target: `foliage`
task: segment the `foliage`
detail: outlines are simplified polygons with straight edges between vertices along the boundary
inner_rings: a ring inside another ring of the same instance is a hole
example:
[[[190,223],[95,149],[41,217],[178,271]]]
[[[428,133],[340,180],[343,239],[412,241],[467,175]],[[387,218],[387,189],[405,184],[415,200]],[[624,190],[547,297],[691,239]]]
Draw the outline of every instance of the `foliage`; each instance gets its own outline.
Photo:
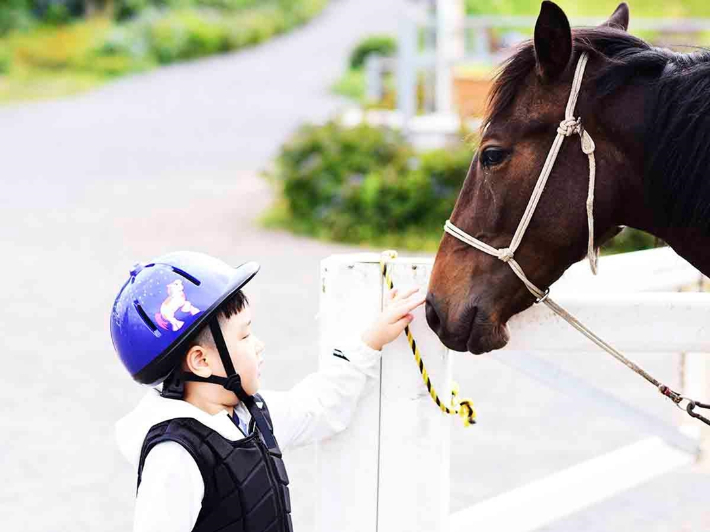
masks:
[[[109,29],[109,22],[104,20],[95,20],[88,22],[55,27],[47,26],[38,28],[32,32],[15,34],[7,41],[13,51],[14,59],[18,65],[24,68],[37,68],[55,70],[71,68],[84,68],[79,65],[86,65],[86,59],[103,40]]]
[[[0,5],[0,37],[11,30],[17,28],[27,28],[31,23],[32,18],[30,13],[28,0],[4,0]]]
[[[613,254],[653,248],[664,244],[652,235],[642,231],[630,228],[625,228],[622,232],[602,247],[603,254]]]
[[[383,236],[408,240],[415,233],[420,237],[413,247],[420,247],[422,242],[441,230],[441,221],[451,210],[472,156],[469,149],[461,147],[451,151],[439,150],[418,156],[410,145],[396,132],[364,125],[348,129],[334,121],[322,126],[306,126],[300,129],[283,148],[278,158],[275,171],[269,176],[281,189],[284,202],[267,220],[273,225],[286,225],[302,233],[348,242],[381,242]]]
[[[54,87],[58,96],[87,89],[115,76],[148,69],[157,65],[190,59],[255,45],[310,19],[324,8],[328,0],[116,0],[116,6],[140,10],[140,15],[119,23],[100,17],[63,23],[37,25],[24,31],[12,31],[0,40],[0,74],[5,73],[0,93],[0,101],[51,97]],[[25,0],[5,0],[23,7]],[[61,6],[84,0],[61,0]],[[50,4],[58,0],[26,0]],[[4,10],[3,5],[0,9],[0,29]],[[33,82],[42,83],[44,87],[32,87]],[[57,77],[56,84],[50,80],[51,75]],[[188,6],[178,10],[177,5]]]
[[[350,56],[350,67],[354,69],[362,68],[368,56],[372,54],[377,54],[383,56],[391,56],[395,54],[397,49],[397,42],[395,38],[388,35],[372,35],[362,40],[353,50]]]
[[[5,47],[0,47],[0,75],[6,74],[10,69],[12,62],[12,55],[10,51]]]
[[[334,93],[350,98],[359,102],[364,102],[366,95],[366,79],[365,74],[362,69],[348,69],[342,77],[333,85],[332,89]]]
[[[150,49],[158,61],[162,64],[214,54],[228,50],[227,33],[226,29],[219,19],[206,16],[193,11],[173,12],[157,21],[149,28],[148,41]]]

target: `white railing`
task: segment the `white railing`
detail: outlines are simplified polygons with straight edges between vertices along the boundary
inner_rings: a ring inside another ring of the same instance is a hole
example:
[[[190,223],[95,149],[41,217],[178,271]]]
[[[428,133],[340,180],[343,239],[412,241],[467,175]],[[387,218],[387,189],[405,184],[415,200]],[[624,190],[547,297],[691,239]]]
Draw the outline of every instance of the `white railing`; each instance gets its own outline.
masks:
[[[701,447],[699,425],[694,424],[690,435],[629,405],[535,356],[536,352],[595,350],[585,339],[539,305],[511,319],[511,345],[495,355],[500,361],[584,402],[594,404],[653,437],[458,512],[449,516],[450,423],[458,422],[442,414],[429,398],[404,337],[385,347],[379,383],[373,383],[361,401],[350,428],[318,446],[319,501],[317,531],[362,532],[506,530],[513,532],[533,529],[580,508],[695,459]],[[652,290],[698,289],[703,276],[668,248],[601,258],[599,277],[593,278],[583,263],[573,266],[552,289],[553,296],[609,342],[628,352],[707,352],[710,341],[710,294],[686,293],[647,293]],[[331,346],[363,329],[381,308],[384,290],[377,254],[336,255],[322,261],[321,324],[321,358],[331,357]],[[427,326],[422,309],[418,309],[412,330],[438,393],[443,399],[450,394],[453,356],[465,356],[449,353]],[[432,264],[431,259],[398,259],[391,266],[396,287],[427,286]],[[706,381],[707,367],[705,356],[690,354],[685,357],[694,370],[686,376],[686,388],[700,397],[710,396]],[[615,472],[614,483],[600,481],[610,470]]]

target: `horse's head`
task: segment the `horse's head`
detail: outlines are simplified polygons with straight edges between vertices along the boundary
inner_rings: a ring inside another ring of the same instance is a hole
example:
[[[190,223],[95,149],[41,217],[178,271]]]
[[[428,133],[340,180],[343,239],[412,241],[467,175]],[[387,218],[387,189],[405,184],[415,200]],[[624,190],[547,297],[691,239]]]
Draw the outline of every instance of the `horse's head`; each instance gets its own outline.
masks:
[[[495,82],[479,146],[451,216],[451,222],[470,235],[496,249],[509,247],[537,182],[565,111],[578,58],[585,49],[584,29],[573,35],[564,12],[552,2],[543,2],[532,42],[525,45],[506,64]],[[512,316],[530,306],[535,299],[506,263],[445,234],[437,254],[430,282],[426,312],[429,325],[449,348],[478,354],[503,347],[508,341],[507,321]],[[585,256],[588,240],[586,203],[589,179],[588,159],[581,149],[578,136],[565,139],[538,205],[514,258],[532,283],[544,290],[570,266]],[[618,231],[613,223],[618,205],[617,182],[610,176],[629,171],[629,162],[622,157],[616,134],[608,127],[610,123],[625,128],[613,114],[619,114],[619,109],[591,110],[595,92],[588,80],[610,61],[607,57],[590,49],[590,57],[575,113],[596,143],[597,184],[594,203],[595,247]],[[606,23],[595,31],[610,41],[627,31],[629,13],[626,4],[621,4]],[[639,111],[625,108],[627,114]]]

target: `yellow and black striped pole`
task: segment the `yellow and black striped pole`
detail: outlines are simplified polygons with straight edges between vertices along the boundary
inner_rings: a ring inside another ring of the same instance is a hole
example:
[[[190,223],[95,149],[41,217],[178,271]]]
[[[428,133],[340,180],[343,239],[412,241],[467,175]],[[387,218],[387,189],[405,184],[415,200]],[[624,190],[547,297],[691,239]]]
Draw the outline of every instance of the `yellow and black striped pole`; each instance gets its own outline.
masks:
[[[476,413],[471,399],[464,399],[458,400],[458,387],[456,383],[453,384],[450,406],[448,406],[441,401],[433,386],[423,362],[421,355],[408,324],[404,330],[409,344],[417,365],[421,374],[430,396],[442,412],[451,415],[457,415],[462,419],[465,426],[469,426],[476,423]],[[381,272],[387,287],[391,290],[394,286],[386,260],[392,260],[397,258],[397,252],[390,250],[382,253],[380,261]]]

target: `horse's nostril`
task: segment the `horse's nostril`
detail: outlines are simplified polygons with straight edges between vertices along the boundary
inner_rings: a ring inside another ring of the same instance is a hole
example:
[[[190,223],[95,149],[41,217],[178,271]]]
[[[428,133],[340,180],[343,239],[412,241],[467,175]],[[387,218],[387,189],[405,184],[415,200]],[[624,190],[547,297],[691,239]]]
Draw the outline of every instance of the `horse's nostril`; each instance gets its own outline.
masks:
[[[437,311],[432,297],[428,296],[426,300],[426,304],[425,311],[427,322],[429,326],[436,334],[440,334],[441,320]]]

